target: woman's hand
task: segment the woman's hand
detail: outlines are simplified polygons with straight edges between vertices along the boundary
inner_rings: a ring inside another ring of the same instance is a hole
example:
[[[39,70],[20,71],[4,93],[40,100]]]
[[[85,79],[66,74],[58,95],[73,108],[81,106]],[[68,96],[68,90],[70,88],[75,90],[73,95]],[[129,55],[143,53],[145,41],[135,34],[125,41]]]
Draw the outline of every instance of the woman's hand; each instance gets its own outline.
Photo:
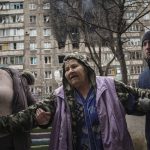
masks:
[[[50,120],[51,114],[50,112],[45,112],[43,109],[39,108],[36,110],[36,118],[38,125],[44,125],[48,124],[49,120]]]

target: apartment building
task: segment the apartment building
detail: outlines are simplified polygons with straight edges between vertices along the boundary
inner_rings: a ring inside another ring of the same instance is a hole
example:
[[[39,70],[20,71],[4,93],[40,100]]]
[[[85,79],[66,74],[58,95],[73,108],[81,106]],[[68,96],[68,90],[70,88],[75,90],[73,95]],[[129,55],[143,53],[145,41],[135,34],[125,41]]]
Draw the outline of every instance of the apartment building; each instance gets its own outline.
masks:
[[[23,59],[24,41],[24,19],[23,2],[22,0],[14,2],[13,0],[8,2],[8,1],[5,0],[0,2],[0,44],[0,53],[1,51],[0,58],[0,66],[8,66],[9,64],[10,68],[13,64],[13,67],[19,69],[23,69]]]
[[[36,80],[35,85],[31,87],[32,92],[36,95],[40,95],[42,99],[42,97],[46,96],[50,93],[60,84],[61,76],[62,72],[61,67],[63,59],[66,53],[74,52],[77,51],[84,54],[89,52],[82,42],[79,46],[74,43],[67,37],[65,42],[66,46],[64,48],[54,36],[52,32],[51,23],[51,8],[49,0],[1,0],[0,5],[0,66],[5,66],[15,68],[21,71],[25,69],[29,69],[34,75]],[[143,70],[143,64],[141,46],[141,36],[144,32],[144,28],[138,23],[131,26],[128,30],[128,37],[130,37],[125,45],[126,51],[125,57],[126,57],[128,73],[128,77],[131,85],[136,85],[139,73]],[[115,60],[112,64],[108,75],[120,79],[121,75],[120,68],[118,62]],[[103,66],[105,67],[106,62],[112,57],[112,53],[108,50],[104,49],[102,56]],[[146,25],[150,19],[149,13],[143,19]],[[69,29],[73,34],[79,32],[74,28]],[[126,14],[134,17],[134,13],[133,11]]]
[[[51,29],[49,24],[50,20],[49,16],[50,14],[50,4],[47,2],[39,1],[9,0],[4,0],[0,2],[0,61],[0,66],[5,66],[15,68],[21,71],[25,69],[30,69],[35,76],[36,80],[35,86],[32,87],[32,92],[36,94],[40,94],[42,96],[51,92],[52,91],[52,87],[57,85],[57,83],[52,81],[53,77],[52,73],[55,67],[55,62],[53,62],[53,67],[52,66],[52,61],[53,61],[52,56],[55,60],[51,47],[55,47],[55,43],[51,33]]]
[[[41,95],[42,98],[52,92],[52,90],[53,90],[60,85],[61,81],[62,70],[61,70],[63,59],[66,53],[69,53],[73,51],[79,51],[85,53],[85,51],[83,45],[80,45],[80,48],[73,43],[72,44],[68,37],[63,45],[62,41],[59,42],[56,38],[55,38],[51,28],[51,10],[50,1],[48,0],[28,0],[24,1],[24,31],[25,33],[24,37],[25,41],[24,54],[24,69],[28,69],[31,70],[34,75],[36,79],[36,83],[35,84],[33,88],[32,86],[32,92],[36,94]]]

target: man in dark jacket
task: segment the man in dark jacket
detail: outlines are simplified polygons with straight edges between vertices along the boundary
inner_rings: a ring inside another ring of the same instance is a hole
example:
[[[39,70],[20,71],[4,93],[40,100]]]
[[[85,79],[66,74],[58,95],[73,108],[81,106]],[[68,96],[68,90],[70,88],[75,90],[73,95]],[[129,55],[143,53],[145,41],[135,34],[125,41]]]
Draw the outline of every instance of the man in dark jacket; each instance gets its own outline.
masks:
[[[149,31],[145,33],[142,39],[142,44],[143,54],[144,58],[147,63],[147,67],[144,70],[139,77],[139,81],[138,85],[140,88],[149,89],[150,89],[150,31]],[[146,119],[145,132],[147,143],[147,150],[150,150],[150,112],[147,112],[146,115]]]
[[[28,86],[34,84],[34,77],[31,73],[26,71],[22,73],[19,73],[19,71],[14,69],[6,68],[0,68],[0,86],[1,84],[0,91],[0,116],[4,116],[16,113],[22,110],[35,103],[35,100],[31,93]],[[0,132],[0,149],[5,150],[29,150],[30,148],[31,141],[30,136],[30,131],[26,131],[28,132],[18,132],[14,133]]]

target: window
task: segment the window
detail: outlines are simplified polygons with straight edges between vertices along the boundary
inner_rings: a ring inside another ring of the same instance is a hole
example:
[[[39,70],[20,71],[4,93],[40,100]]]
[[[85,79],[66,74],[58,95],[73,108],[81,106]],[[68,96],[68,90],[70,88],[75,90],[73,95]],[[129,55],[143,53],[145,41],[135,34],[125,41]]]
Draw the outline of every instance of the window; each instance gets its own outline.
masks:
[[[132,74],[140,74],[143,70],[143,66],[131,66],[130,73],[130,74],[134,75]]]
[[[149,20],[150,18],[149,13],[145,15],[144,15],[143,19],[145,20]]]
[[[19,64],[23,64],[23,56],[11,56],[10,59],[10,63],[15,65]]]
[[[7,22],[6,19],[8,17],[4,16],[0,16],[0,23],[2,23],[3,24]]]
[[[126,19],[135,19],[137,15],[136,12],[132,11],[134,12],[127,12],[126,15]]]
[[[141,44],[141,39],[139,38],[134,38],[130,39],[127,43],[127,46],[140,46]]]
[[[142,59],[142,52],[140,51],[133,51],[135,52],[130,52],[130,60],[137,60]]]
[[[46,86],[45,89],[45,94],[48,94],[52,92],[52,86]]]
[[[8,57],[0,57],[0,64],[8,64]]]
[[[36,4],[29,4],[29,10],[34,10],[38,7],[37,6]]]
[[[14,16],[12,16],[12,21],[13,23],[16,22],[16,15]]]
[[[102,58],[103,61],[107,61],[112,59],[114,55],[111,53],[104,53],[102,57]]]
[[[11,15],[13,16],[9,16],[9,23],[23,22],[24,20],[24,16],[22,15]]]
[[[33,74],[36,79],[37,77],[37,72],[36,71],[32,71],[32,75]]]
[[[36,50],[37,48],[37,44],[35,43],[30,43],[30,50]]]
[[[17,29],[10,29],[10,36],[17,36]]]
[[[16,50],[14,49],[20,50],[24,49],[24,43],[20,43],[22,42],[18,43],[14,42],[15,43],[10,43],[10,50]]]
[[[112,75],[115,76],[116,74],[116,69],[115,68],[112,68],[108,69],[108,75]]]
[[[50,36],[51,34],[51,30],[48,28],[43,30],[43,35],[46,36]]]
[[[51,71],[45,71],[44,74],[44,78],[51,79],[52,79],[52,75]]]
[[[18,19],[19,21],[17,22],[24,22],[24,16],[22,15],[20,15]]]
[[[58,56],[59,63],[63,63],[63,62],[65,55],[62,55]]]
[[[134,32],[141,31],[141,26],[138,24],[135,24],[131,25],[131,27],[129,27],[128,31],[130,32]]]
[[[79,31],[78,27],[71,27],[70,30],[70,32],[72,43],[73,48],[79,48]]]
[[[24,43],[17,43],[17,49],[23,50],[24,48]]]
[[[0,29],[0,37],[3,37],[11,35],[10,34],[10,30],[8,29]]]
[[[42,16],[44,17],[43,20],[44,18],[44,23],[48,23],[49,21],[49,16]]]
[[[37,33],[36,29],[30,29],[30,36],[37,36]]]
[[[46,3],[43,5],[43,9],[50,9],[50,3]]]
[[[30,16],[30,23],[36,23],[36,16]]]
[[[3,43],[3,50],[9,50],[9,44],[7,43]]]
[[[24,34],[24,29],[19,29],[15,28],[17,29],[9,29],[9,31],[8,31],[10,36],[23,36]]]
[[[34,65],[37,64],[37,57],[31,57],[30,60],[30,64]]]
[[[51,43],[47,42],[45,42],[44,45],[44,49],[52,48],[51,47]]]
[[[23,3],[21,2],[19,3],[10,3],[10,9],[23,9]]]
[[[15,43],[13,43],[13,49],[17,49],[17,44]]]
[[[30,90],[32,94],[35,94],[35,87],[30,87]]]
[[[45,56],[44,59],[45,64],[50,64],[51,62],[51,56]]]
[[[0,3],[0,10],[6,10],[10,9],[9,4],[10,3]]]

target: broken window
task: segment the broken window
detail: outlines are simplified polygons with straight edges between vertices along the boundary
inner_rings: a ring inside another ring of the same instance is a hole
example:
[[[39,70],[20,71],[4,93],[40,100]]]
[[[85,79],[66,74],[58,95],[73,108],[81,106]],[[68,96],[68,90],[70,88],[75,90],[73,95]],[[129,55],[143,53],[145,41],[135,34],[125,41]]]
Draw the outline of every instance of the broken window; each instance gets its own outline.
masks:
[[[36,23],[36,16],[30,16],[30,23]]]
[[[59,63],[63,63],[63,62],[65,55],[59,55],[58,57]]]
[[[44,18],[44,23],[48,23],[49,21],[49,16],[42,16],[44,17],[43,20]]]

